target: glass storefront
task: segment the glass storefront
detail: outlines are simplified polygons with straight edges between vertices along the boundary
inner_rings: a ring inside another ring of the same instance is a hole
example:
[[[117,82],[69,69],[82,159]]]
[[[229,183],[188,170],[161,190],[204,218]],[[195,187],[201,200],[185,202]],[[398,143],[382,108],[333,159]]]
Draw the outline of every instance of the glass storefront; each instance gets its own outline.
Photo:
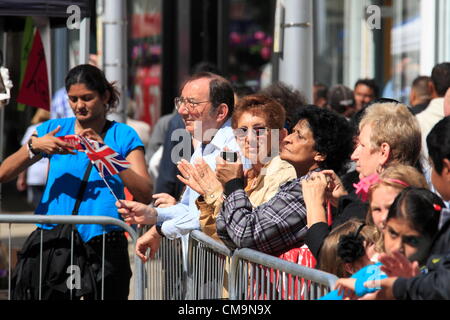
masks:
[[[314,0],[314,17],[315,81],[321,82],[329,86],[340,83],[353,88],[355,82],[360,78],[371,78],[375,79],[380,88],[381,93],[384,97],[393,98],[409,104],[410,83],[419,75],[430,75],[432,67],[437,63],[450,60],[448,30],[450,14],[450,3],[439,0]],[[379,18],[379,28],[371,28],[369,22]],[[373,16],[379,13],[379,17]]]
[[[392,5],[393,15],[393,26],[390,32],[391,36],[390,49],[391,70],[389,70],[389,76],[383,88],[383,97],[396,99],[409,104],[409,98],[410,88],[413,81],[420,73],[421,43],[421,29],[423,22],[420,11],[420,4],[421,0],[395,0]]]
[[[132,0],[127,2],[128,14],[128,84],[130,100],[133,106],[135,119],[142,120],[153,126],[159,118],[161,111],[160,103],[161,99],[161,89],[162,33],[162,0]]]
[[[231,0],[229,14],[229,30],[228,49],[229,53],[228,64],[228,75],[230,80],[237,85],[241,85],[250,87],[257,91],[261,85],[261,78],[269,66],[271,60],[273,40],[274,1],[246,0]]]
[[[408,103],[411,82],[419,75],[429,75],[433,66],[437,63],[450,60],[450,1],[446,0],[312,0],[314,5],[314,80],[328,85],[343,84],[351,88],[359,78],[374,78],[380,89],[381,94]],[[276,0],[229,0],[227,7],[228,17],[222,21],[227,24],[225,36],[221,39],[211,31],[210,41],[217,40],[226,45],[226,60],[224,72],[234,84],[258,89],[271,81],[274,20]],[[129,94],[136,107],[137,118],[153,125],[161,113],[162,10],[162,0],[128,0],[129,22],[128,50],[129,54]],[[176,29],[178,45],[175,55],[179,55],[183,48],[185,38],[193,21],[183,18],[187,16],[194,20],[194,13],[184,12],[173,19],[182,25]],[[192,48],[203,45],[191,43],[189,48],[178,57],[175,72],[179,73],[192,67]],[[189,3],[179,0],[176,5],[181,9],[181,3],[189,9]],[[378,27],[370,27],[370,20]]]
[[[313,19],[314,31],[314,75],[315,81],[322,83],[328,86],[338,83],[343,83],[343,73],[342,62],[344,59],[344,38],[345,34],[344,23],[344,0],[336,0],[332,1],[322,0],[316,0],[314,3],[314,15]]]

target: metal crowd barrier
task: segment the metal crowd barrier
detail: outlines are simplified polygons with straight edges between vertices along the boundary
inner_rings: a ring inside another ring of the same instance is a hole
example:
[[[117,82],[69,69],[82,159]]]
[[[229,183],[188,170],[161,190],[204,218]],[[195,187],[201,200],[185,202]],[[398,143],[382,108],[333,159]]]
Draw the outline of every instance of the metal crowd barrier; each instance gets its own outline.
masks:
[[[171,240],[163,238],[159,249],[154,259],[148,261],[146,269],[146,292],[145,299],[181,300],[218,299],[228,298],[232,300],[274,300],[278,299],[301,300],[311,300],[319,298],[329,292],[338,278],[334,275],[286,261],[251,249],[238,249],[233,252],[224,245],[198,230],[194,230],[189,235],[179,239]]]
[[[156,253],[154,259],[149,259],[145,265],[145,300],[184,300],[186,292],[186,277],[187,269],[183,247],[183,238],[171,240],[166,238],[162,238],[159,249]]]
[[[231,290],[230,298],[234,300],[314,300],[328,293],[335,283],[338,278],[331,274],[323,272],[319,270],[309,268],[290,262],[247,248],[235,250],[232,260],[230,286],[231,284]]]
[[[198,230],[195,230],[190,233],[188,255],[188,289],[186,298],[191,300],[206,299],[219,299],[228,298],[229,282],[228,274],[230,262],[232,255],[232,251],[223,244],[217,241]]]
[[[335,276],[318,270],[305,267],[247,248],[231,251],[226,246],[196,229],[187,236],[172,240],[163,238],[154,259],[148,260],[145,271],[141,260],[134,255],[134,300],[148,300],[219,299],[228,298],[234,300],[273,300],[277,299],[310,300],[319,298],[329,292],[338,278]],[[105,216],[25,215],[1,214],[0,223],[9,223],[8,254],[9,259],[8,282],[8,298],[11,298],[11,224],[90,224],[113,225],[119,226],[129,233],[135,246],[138,235],[133,228],[120,220]]]
[[[11,300],[11,276],[12,272],[11,267],[12,250],[11,245],[11,224],[87,224],[114,225],[118,226],[125,230],[131,237],[134,245],[136,243],[137,235],[134,229],[121,220],[110,217],[104,216],[56,215],[30,215],[0,214],[0,223],[9,223],[8,248],[8,259],[9,263],[8,278],[8,299]],[[143,284],[143,265],[141,260],[136,255],[134,258],[134,300],[142,300],[144,291]],[[103,234],[103,246],[102,269],[104,271],[104,260],[105,234]],[[102,280],[102,290],[101,295],[103,299],[103,277]],[[39,288],[39,298],[42,295]],[[40,254],[42,257],[42,244]],[[73,260],[73,249],[71,253]],[[41,279],[41,271],[40,273],[39,279]],[[42,267],[42,258],[40,264]],[[42,230],[41,232],[41,240],[42,238]]]

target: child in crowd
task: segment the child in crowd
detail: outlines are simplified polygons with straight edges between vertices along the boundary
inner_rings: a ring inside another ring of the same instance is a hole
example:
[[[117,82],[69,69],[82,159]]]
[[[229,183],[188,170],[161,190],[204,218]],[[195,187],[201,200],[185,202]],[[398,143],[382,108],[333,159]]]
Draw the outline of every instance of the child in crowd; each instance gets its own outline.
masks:
[[[365,286],[365,282],[371,280],[381,280],[388,277],[383,271],[388,271],[389,274],[394,274],[411,277],[419,273],[418,266],[424,265],[431,249],[433,239],[437,233],[441,209],[444,205],[441,199],[434,193],[424,188],[416,188],[408,187],[401,192],[395,199],[389,211],[383,231],[384,245],[384,251],[388,254],[401,253],[410,261],[415,262],[405,275],[405,269],[388,269],[380,263],[369,265],[360,270],[350,278],[342,278],[337,281],[335,290],[322,298],[323,300],[348,298],[361,297],[368,293],[374,292],[381,288],[371,286],[371,288]]]
[[[421,188],[426,188],[427,184],[423,175],[414,167],[400,164],[388,167],[380,176],[376,175],[372,175],[369,179],[362,179],[366,186],[360,189],[361,196],[368,198],[370,206],[366,219],[366,224],[361,231],[360,234],[368,244],[376,244],[366,249],[372,248],[379,253],[382,245],[382,231],[385,225],[388,212],[396,196],[404,189],[409,186]],[[352,218],[348,223],[345,223],[332,231],[325,241],[320,253],[319,260],[320,264],[319,268],[324,271],[337,275],[339,277],[349,277],[356,271],[367,264],[361,264],[362,261],[358,260],[355,265],[349,262],[345,262],[338,256],[337,251],[340,236],[354,233],[363,222]]]
[[[366,217],[366,224],[373,225],[380,231],[384,228],[389,209],[397,195],[404,189],[408,187],[415,187],[428,189],[428,185],[424,176],[414,167],[406,165],[399,164],[386,168],[380,176],[376,175],[372,176],[371,180],[371,184],[368,189],[369,211]]]
[[[450,221],[447,220],[450,216],[450,210],[442,206],[440,214],[441,220],[439,224],[439,232],[435,238],[431,249],[431,253],[426,266],[426,273],[421,273],[413,277],[404,277],[388,273],[389,278],[376,282],[382,289],[376,292],[376,294],[365,296],[364,299],[424,299],[422,300],[450,299]],[[430,161],[432,167],[431,180],[433,185],[444,201],[450,201],[450,117],[447,116],[435,125],[427,137],[427,143]],[[394,256],[381,255],[379,260],[385,263],[390,260],[398,264]]]
[[[351,219],[332,230],[332,231],[326,239],[320,252],[318,268],[323,271],[334,274],[341,278],[349,277],[364,266],[372,263],[371,261],[376,251],[375,245],[378,241],[379,235],[375,227],[367,224],[357,219]]]

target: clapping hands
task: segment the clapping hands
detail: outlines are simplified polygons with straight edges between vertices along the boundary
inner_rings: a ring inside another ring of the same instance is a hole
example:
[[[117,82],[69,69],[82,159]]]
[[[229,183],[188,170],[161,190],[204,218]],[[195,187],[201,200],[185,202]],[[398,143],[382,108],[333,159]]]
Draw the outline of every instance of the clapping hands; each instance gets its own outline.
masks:
[[[194,165],[191,164],[184,159],[179,162],[177,166],[183,176],[177,175],[177,178],[198,193],[203,196],[216,190],[222,189],[222,186],[220,182],[217,178],[215,173],[202,158],[195,160]]]

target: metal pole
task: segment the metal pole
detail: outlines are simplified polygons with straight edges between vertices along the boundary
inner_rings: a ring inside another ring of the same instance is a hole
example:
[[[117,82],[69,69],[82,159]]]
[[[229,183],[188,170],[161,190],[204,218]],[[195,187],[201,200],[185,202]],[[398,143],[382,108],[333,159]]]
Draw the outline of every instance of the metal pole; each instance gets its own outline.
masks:
[[[104,2],[104,46],[103,50],[105,75],[109,82],[115,81],[120,93],[120,102],[117,109],[109,118],[120,122],[126,122],[127,96],[127,45],[126,28],[127,20],[126,1],[120,0],[109,0]]]
[[[217,58],[219,70],[222,70],[224,73],[228,68],[229,44],[228,46],[229,24],[229,13],[230,1],[220,0],[218,2],[217,16],[218,14],[218,26],[217,49]]]
[[[4,144],[5,124],[5,109],[7,102],[8,101],[0,101],[0,161],[3,162],[4,154]],[[8,33],[4,31],[3,30],[3,24],[1,25],[3,34],[2,40],[3,40],[2,44],[2,48],[3,58],[2,56],[3,63],[6,67],[7,53],[7,41]],[[2,211],[3,196],[2,189],[2,184],[0,184],[0,214]]]
[[[90,19],[89,17],[85,17],[81,22],[80,27],[80,49],[79,60],[79,64],[87,64],[89,60],[90,42]]]
[[[52,77],[52,92],[56,92],[58,89],[62,88],[65,84],[65,76],[68,70],[69,63],[68,60],[68,36],[67,29],[63,28],[57,28],[53,30],[53,36],[54,38],[52,55],[54,58],[54,64],[55,64]]]
[[[279,80],[301,91],[312,104],[313,98],[313,5],[313,0],[284,0],[284,18],[281,26],[283,34],[283,53],[280,61]]]

